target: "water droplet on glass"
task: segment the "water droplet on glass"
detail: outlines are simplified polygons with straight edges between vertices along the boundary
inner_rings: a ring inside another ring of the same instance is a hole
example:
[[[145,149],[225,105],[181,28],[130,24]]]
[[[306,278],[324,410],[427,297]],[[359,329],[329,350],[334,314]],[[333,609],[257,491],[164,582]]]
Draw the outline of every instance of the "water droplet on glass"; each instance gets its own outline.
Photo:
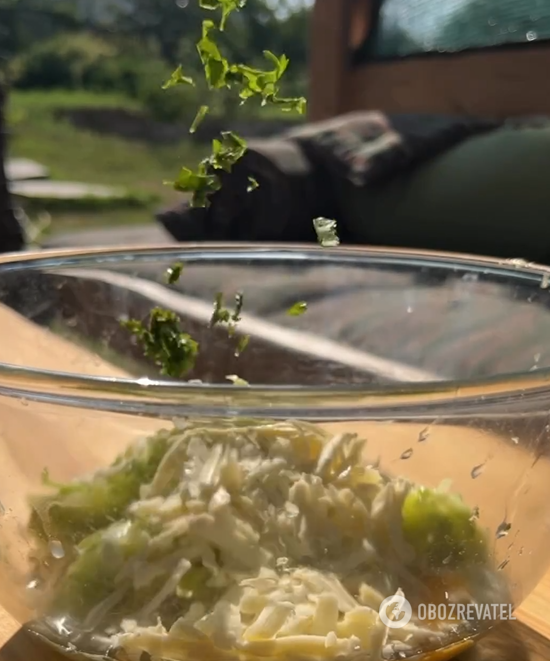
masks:
[[[2,502],[0,500],[0,516],[1,516],[5,515],[6,511],[4,506]]]
[[[20,400],[21,405],[25,407],[27,407],[29,404],[28,400],[27,400],[23,398],[23,399]]]
[[[498,571],[500,571],[504,569],[509,563],[510,562],[509,557],[502,562],[500,564],[498,567]]]
[[[523,545],[522,548],[521,546],[518,552],[518,555],[523,555],[524,549]]]
[[[542,289],[547,289],[550,285],[550,274],[548,273],[544,273],[541,280],[540,287]]]
[[[53,540],[49,542],[49,549],[52,556],[57,559],[61,559],[65,557],[65,553],[64,548],[61,542],[57,540]]]
[[[489,18],[488,21],[489,26],[495,26],[497,25],[497,21],[493,18]]]
[[[425,442],[429,437],[430,433],[427,427],[420,432],[420,433],[418,437],[418,442]]]
[[[471,478],[474,479],[478,478],[482,473],[484,468],[485,464],[479,464],[481,465],[474,466],[471,471]]]
[[[519,438],[520,437],[515,436],[511,437],[511,441],[516,445],[520,444],[519,443]]]
[[[400,458],[403,460],[406,460],[410,458],[413,454],[413,449],[411,448],[409,448],[401,454]]]
[[[512,527],[510,523],[503,521],[498,527],[496,531],[496,539],[500,539],[507,536],[511,528]]]
[[[36,589],[38,587],[39,583],[37,579],[34,579],[29,582],[26,587],[27,589],[32,590]]]
[[[537,34],[535,31],[529,31],[526,33],[526,37],[527,41],[532,41],[536,40],[538,35]]]
[[[176,0],[176,5],[180,8],[185,8],[188,6],[189,2],[189,0]]]
[[[470,518],[471,522],[472,521],[479,519],[480,511],[478,506],[475,506],[472,510],[472,514]]]

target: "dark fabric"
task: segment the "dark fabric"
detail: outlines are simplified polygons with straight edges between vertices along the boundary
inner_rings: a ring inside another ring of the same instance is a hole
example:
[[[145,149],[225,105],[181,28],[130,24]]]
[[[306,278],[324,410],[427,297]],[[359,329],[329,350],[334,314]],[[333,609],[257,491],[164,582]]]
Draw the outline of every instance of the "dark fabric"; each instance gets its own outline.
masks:
[[[4,164],[6,153],[6,134],[5,111],[6,93],[0,82],[0,252],[15,252],[23,249],[25,245],[24,235],[21,227],[14,214],[13,208],[8,189],[8,185],[4,168]]]
[[[230,173],[221,172],[222,188],[212,196],[209,208],[191,208],[188,202],[183,202],[174,209],[169,209],[158,214],[157,218],[178,241],[206,240],[308,242],[316,240],[311,219],[316,216],[336,213],[336,207],[327,173],[314,167],[296,143],[288,140],[250,141],[246,153]],[[249,191],[251,178],[258,182],[258,188]]]
[[[498,128],[499,124],[487,120],[423,115],[404,115],[388,116],[379,112],[357,112],[323,122],[315,123],[289,131],[274,139],[250,142],[246,154],[230,173],[222,173],[222,189],[211,196],[211,205],[205,209],[191,209],[187,203],[157,214],[157,218],[178,241],[260,241],[307,242],[315,240],[311,219],[320,216],[338,219],[340,239],[346,243],[354,243],[356,238],[344,215],[345,207],[338,198],[340,187],[337,181],[346,180],[359,187],[378,185],[444,152],[469,137]],[[247,193],[250,177],[257,180],[259,188]]]
[[[388,116],[380,112],[355,112],[323,122],[315,123],[287,132],[285,137],[297,142],[314,163],[330,171],[334,176],[347,179],[358,186],[363,186],[383,183],[392,177],[427,160],[473,136],[499,127],[499,123],[483,119],[410,114]]]

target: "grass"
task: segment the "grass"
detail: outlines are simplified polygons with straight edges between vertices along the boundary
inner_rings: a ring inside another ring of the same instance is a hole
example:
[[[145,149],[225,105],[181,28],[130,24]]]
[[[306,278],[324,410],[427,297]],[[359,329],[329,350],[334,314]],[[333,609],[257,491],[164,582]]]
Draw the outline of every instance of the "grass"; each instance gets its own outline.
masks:
[[[159,203],[146,205],[139,208],[109,209],[92,207],[89,211],[77,210],[57,210],[52,212],[51,233],[69,230],[152,222],[156,207],[173,204],[182,199],[181,195],[162,183],[174,179],[182,165],[193,166],[205,154],[206,148],[189,142],[173,145],[150,145],[111,136],[104,136],[77,129],[67,121],[55,117],[56,110],[63,108],[94,107],[113,107],[136,108],[136,104],[125,98],[85,92],[28,92],[14,91],[11,95],[8,117],[10,125],[9,156],[34,159],[49,168],[52,179],[127,187],[136,195],[151,199],[158,199]]]

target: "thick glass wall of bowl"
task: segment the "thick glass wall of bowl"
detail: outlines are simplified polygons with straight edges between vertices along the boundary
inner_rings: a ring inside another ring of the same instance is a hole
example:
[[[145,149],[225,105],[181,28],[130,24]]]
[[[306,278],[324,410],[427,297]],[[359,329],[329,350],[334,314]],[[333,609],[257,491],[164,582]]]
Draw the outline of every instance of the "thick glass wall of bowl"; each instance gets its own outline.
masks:
[[[324,553],[317,549],[302,555],[300,550],[282,545],[279,553],[293,565],[340,573],[340,563],[353,558],[352,548],[361,549],[365,538],[376,546],[385,534],[381,528],[390,517],[405,521],[398,496],[386,502],[383,518],[360,527],[351,514],[358,498],[349,500],[350,476],[371,480],[373,470],[394,487],[401,481],[460,496],[487,540],[490,582],[466,581],[461,588],[488,591],[474,595],[481,600],[510,592],[510,603],[519,604],[540,579],[540,567],[546,563],[550,532],[547,522],[549,443],[548,413],[540,411],[515,415],[503,411],[489,415],[455,415],[393,419],[324,421],[188,417],[181,420],[139,415],[126,415],[5,397],[0,399],[1,420],[0,457],[3,466],[1,546],[2,604],[58,643],[99,644],[88,636],[95,622],[103,640],[106,632],[90,613],[101,601],[104,615],[116,629],[123,615],[130,617],[145,605],[113,596],[113,585],[126,586],[122,571],[142,552],[130,543],[125,557],[114,542],[97,552],[98,535],[114,529],[121,540],[121,523],[140,520],[144,526],[156,526],[152,540],[172,533],[175,552],[186,537],[185,526],[177,531],[191,497],[183,487],[194,478],[199,457],[205,463],[217,452],[253,444],[259,446],[264,462],[275,461],[277,480],[292,463],[292,469],[319,480],[318,488],[331,495],[349,493],[338,523],[325,507],[325,522],[312,518],[309,525],[334,527]],[[320,468],[322,444],[343,437],[353,445],[356,437],[366,441],[357,454],[337,458],[338,470]],[[247,521],[258,538],[255,546],[264,544],[269,531],[269,518],[283,513],[284,501],[278,502],[282,482],[272,503],[276,509],[259,510]],[[410,598],[419,587],[407,584],[408,569],[394,563],[386,584],[375,571],[371,580],[385,597],[399,584]],[[159,605],[143,616],[143,622],[154,625],[162,612],[170,623],[170,608]],[[155,444],[168,440],[157,455],[150,451],[144,464],[140,458],[147,437]],[[173,556],[159,543],[159,555],[145,562],[141,569]],[[264,565],[279,572],[274,556],[247,570],[253,576]],[[71,574],[69,568],[84,552],[88,561]],[[212,496],[220,477],[211,463]],[[283,468],[288,452],[287,440],[297,453]],[[170,450],[171,454],[159,479],[157,469]],[[120,479],[121,461],[128,461],[129,472]],[[241,458],[243,480],[248,475],[246,460]],[[312,504],[298,506],[301,517]],[[335,548],[345,538],[345,553]],[[443,595],[450,590],[442,578]],[[504,592],[495,592],[495,579]]]

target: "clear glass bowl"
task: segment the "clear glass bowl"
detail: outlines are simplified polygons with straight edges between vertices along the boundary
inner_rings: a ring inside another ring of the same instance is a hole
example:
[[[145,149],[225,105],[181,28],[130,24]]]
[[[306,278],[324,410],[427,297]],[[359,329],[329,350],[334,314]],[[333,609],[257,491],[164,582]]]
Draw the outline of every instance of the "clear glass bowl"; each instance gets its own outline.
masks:
[[[405,659],[448,648],[450,656],[509,614],[537,584],[548,565],[550,484],[549,439],[550,313],[549,270],[524,263],[400,251],[236,245],[50,252],[0,258],[0,317],[5,339],[0,348],[1,604],[34,632],[65,651],[124,659],[380,658]],[[120,321],[145,318],[156,305],[176,311],[201,350],[195,367],[182,382],[161,377]],[[243,293],[243,312],[234,329],[210,323],[214,299],[220,291],[229,310],[237,293]],[[168,285],[165,271],[177,261],[184,264],[180,282]],[[247,349],[235,356],[242,337],[249,338]],[[307,303],[304,314],[294,315],[296,303]]]

